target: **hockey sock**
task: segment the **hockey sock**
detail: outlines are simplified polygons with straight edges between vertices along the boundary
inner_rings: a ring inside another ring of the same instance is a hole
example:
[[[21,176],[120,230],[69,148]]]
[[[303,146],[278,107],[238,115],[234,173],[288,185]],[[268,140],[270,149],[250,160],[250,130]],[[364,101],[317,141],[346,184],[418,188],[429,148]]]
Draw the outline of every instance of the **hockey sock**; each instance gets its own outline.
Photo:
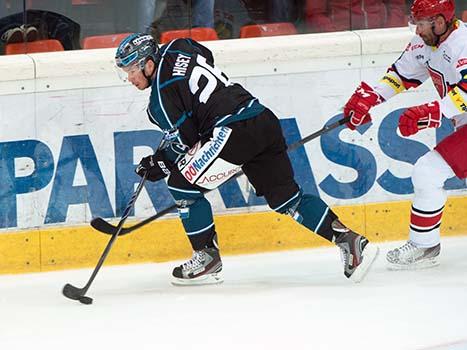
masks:
[[[335,232],[332,228],[332,223],[337,217],[322,199],[316,196],[305,194],[302,197],[295,211],[292,213],[295,220],[312,231],[318,234],[332,243]]]
[[[194,250],[199,250],[213,247],[213,238],[215,234],[215,230],[212,211],[210,204],[203,196],[185,207],[179,209],[180,216],[187,235]]]
[[[439,243],[441,219],[443,214],[444,206],[437,209],[428,211],[426,210],[421,210],[413,206],[412,205],[410,220],[410,240],[420,247],[431,247]]]
[[[205,248],[210,248],[215,247],[218,243],[214,243],[216,235],[211,205],[206,199],[201,192],[175,188],[169,186],[169,189],[177,204],[179,215],[187,235],[194,250],[201,250]]]

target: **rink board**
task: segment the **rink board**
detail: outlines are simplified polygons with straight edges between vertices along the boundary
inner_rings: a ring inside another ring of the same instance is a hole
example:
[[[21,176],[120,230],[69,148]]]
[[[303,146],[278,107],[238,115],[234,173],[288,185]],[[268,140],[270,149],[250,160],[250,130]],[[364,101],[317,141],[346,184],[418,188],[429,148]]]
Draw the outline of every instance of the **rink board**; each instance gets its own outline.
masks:
[[[20,273],[46,271],[95,266],[110,237],[99,233],[87,225],[56,228],[37,229],[11,234],[0,234],[0,246],[9,248],[2,253],[0,273]],[[270,212],[222,215],[215,216],[215,222],[223,255],[230,255],[307,248],[330,245],[327,241],[300,226],[289,217]],[[191,255],[191,249],[178,218],[170,218],[156,221],[126,236],[120,237],[114,245],[106,263],[111,265],[147,262],[161,262],[186,258]],[[384,242],[390,240],[402,240],[407,238],[410,208],[410,201],[361,205],[341,206],[332,209],[353,229],[364,234],[374,242]],[[442,237],[460,235],[465,235],[467,231],[467,197],[450,197],[447,203],[441,228]]]
[[[100,216],[118,221],[139,179],[133,170],[140,158],[151,153],[161,135],[148,120],[145,111],[150,91],[140,92],[117,79],[113,66],[114,49],[103,49],[0,57],[0,226],[0,273],[41,271],[94,265],[109,238],[92,230],[88,224],[92,217]],[[290,144],[341,118],[340,109],[360,81],[375,82],[398,56],[411,35],[407,29],[375,30],[222,41],[206,43],[212,50],[220,67],[235,81],[245,86],[280,118],[286,140]],[[321,196],[353,228],[378,241],[403,239],[407,236],[410,201],[413,195],[410,173],[416,160],[454,130],[448,120],[438,129],[424,131],[410,138],[403,138],[397,132],[397,121],[404,108],[436,99],[435,89],[428,83],[416,90],[405,92],[373,110],[374,123],[354,132],[342,127],[326,134],[290,154],[297,181],[305,192]],[[323,240],[300,227],[288,217],[270,213],[263,198],[257,198],[245,178],[241,177],[208,194],[216,215],[216,223],[224,253],[231,254],[309,247],[325,244]],[[163,261],[190,256],[189,246],[178,219],[173,215],[118,240],[108,261],[113,264],[147,261]],[[445,235],[467,233],[465,218],[467,192],[465,181],[454,178],[445,183],[452,205],[446,208],[442,229]],[[148,184],[137,202],[129,222],[135,222],[173,204],[165,183]]]

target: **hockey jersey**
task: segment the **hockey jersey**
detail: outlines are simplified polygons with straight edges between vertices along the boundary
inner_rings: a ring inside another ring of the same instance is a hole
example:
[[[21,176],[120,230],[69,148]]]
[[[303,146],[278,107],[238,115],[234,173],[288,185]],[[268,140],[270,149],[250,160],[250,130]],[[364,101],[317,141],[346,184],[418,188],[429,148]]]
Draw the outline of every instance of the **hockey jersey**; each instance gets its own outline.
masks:
[[[375,89],[385,100],[406,89],[417,87],[430,77],[441,98],[440,105],[441,113],[446,117],[453,120],[456,126],[467,124],[467,25],[459,20],[455,23],[456,29],[437,47],[427,46],[418,35],[411,40],[402,54],[388,70]]]
[[[150,100],[147,110],[150,121],[160,127],[164,133],[165,140],[169,146],[165,151],[167,158],[175,162],[199,141],[210,137],[214,127],[227,125],[233,122],[254,117],[264,110],[263,106],[246,90],[241,85],[232,83],[224,73],[214,65],[214,59],[210,50],[199,43],[190,39],[177,39],[161,47],[161,53],[162,57],[157,68],[156,76],[152,82]]]

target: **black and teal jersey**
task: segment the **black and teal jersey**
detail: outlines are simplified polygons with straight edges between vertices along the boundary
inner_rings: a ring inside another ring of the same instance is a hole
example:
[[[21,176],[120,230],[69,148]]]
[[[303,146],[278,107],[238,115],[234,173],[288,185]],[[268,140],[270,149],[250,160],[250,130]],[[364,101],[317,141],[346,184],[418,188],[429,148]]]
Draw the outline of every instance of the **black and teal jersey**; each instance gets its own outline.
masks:
[[[214,59],[210,50],[196,41],[189,39],[177,39],[161,47],[160,51],[162,56],[157,68],[156,75],[152,83],[151,89],[150,102],[147,110],[150,121],[159,126],[173,143],[176,147],[171,147],[174,152],[170,157],[173,161],[202,139],[210,135],[213,127],[226,125],[236,121],[255,117],[265,109],[242,85],[232,83],[224,73],[214,65]]]

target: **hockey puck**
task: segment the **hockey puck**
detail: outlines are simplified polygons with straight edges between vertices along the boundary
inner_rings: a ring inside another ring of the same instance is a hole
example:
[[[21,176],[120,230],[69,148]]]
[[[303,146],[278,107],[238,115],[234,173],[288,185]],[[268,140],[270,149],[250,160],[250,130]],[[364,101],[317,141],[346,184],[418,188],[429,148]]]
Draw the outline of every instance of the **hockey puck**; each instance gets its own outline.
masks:
[[[92,304],[93,300],[92,298],[84,296],[83,296],[78,299],[80,303],[88,305]]]

